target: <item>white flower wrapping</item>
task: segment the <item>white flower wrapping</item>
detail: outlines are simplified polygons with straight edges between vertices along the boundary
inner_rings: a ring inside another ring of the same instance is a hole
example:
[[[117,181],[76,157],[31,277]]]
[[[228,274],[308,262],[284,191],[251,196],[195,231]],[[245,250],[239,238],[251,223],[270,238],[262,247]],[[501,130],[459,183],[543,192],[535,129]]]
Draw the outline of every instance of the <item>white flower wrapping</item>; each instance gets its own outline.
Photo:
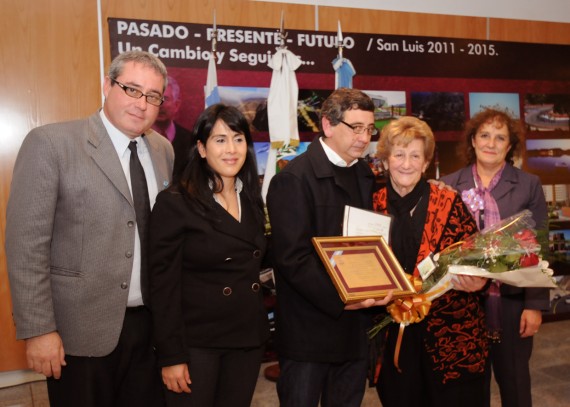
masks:
[[[459,275],[464,275],[484,277],[493,279],[517,287],[534,287],[557,288],[557,285],[553,278],[553,270],[548,267],[548,262],[542,259],[537,266],[516,269],[516,270],[500,272],[490,272],[484,269],[473,266],[457,265],[450,265],[448,269],[448,274]]]

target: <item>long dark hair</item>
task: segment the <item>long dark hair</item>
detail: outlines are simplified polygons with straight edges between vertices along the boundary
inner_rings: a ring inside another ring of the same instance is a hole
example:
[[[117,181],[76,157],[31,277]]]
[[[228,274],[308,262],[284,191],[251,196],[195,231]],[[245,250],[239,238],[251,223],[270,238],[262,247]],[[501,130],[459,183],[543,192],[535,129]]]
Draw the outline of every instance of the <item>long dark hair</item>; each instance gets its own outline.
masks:
[[[252,138],[250,132],[248,123],[244,115],[235,107],[222,104],[215,104],[203,111],[196,121],[191,137],[188,163],[180,175],[180,179],[175,185],[188,199],[193,206],[205,215],[213,209],[215,203],[212,198],[212,194],[223,190],[223,181],[220,175],[211,168],[205,159],[200,156],[197,145],[199,140],[205,146],[217,121],[221,119],[231,130],[244,135],[247,145],[247,152],[244,164],[237,174],[243,184],[242,192],[254,206],[256,215],[262,223],[264,218],[263,209],[263,202],[261,196],[261,190]]]

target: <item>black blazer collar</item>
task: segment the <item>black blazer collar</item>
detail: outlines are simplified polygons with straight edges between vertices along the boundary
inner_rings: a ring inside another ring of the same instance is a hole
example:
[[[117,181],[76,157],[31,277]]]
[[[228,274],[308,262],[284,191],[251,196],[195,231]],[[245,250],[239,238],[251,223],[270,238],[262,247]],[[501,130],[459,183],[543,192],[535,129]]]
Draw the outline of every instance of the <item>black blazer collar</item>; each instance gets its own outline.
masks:
[[[229,235],[246,242],[252,245],[259,246],[260,243],[256,241],[260,234],[261,226],[256,219],[253,206],[252,205],[244,194],[240,192],[241,208],[241,223],[236,219],[212,198],[215,213],[215,217],[211,221],[213,228],[222,233]]]

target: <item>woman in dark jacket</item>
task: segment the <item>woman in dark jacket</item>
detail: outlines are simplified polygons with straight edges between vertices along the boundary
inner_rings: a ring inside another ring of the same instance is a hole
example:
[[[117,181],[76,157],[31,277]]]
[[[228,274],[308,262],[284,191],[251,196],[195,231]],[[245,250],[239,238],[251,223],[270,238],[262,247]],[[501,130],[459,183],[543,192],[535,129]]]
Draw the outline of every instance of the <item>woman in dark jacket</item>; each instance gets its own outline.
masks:
[[[265,342],[269,334],[267,316],[263,306],[259,275],[266,247],[263,207],[252,140],[246,118],[235,108],[218,104],[207,108],[198,119],[193,131],[189,161],[178,182],[159,194],[151,216],[150,234],[150,289],[156,347],[168,406],[249,406],[254,392]]]
[[[536,229],[547,229],[547,207],[540,180],[536,175],[527,173],[513,166],[514,158],[518,156],[523,129],[519,120],[514,119],[504,112],[494,109],[485,109],[477,114],[466,124],[465,137],[468,166],[442,178],[445,183],[457,189],[463,196],[480,229],[490,226],[525,209],[531,210]],[[489,359],[486,371],[485,405],[490,406],[491,369],[499,386],[503,407],[532,407],[530,370],[529,365],[533,344],[533,336],[537,333],[542,322],[542,310],[549,310],[549,288],[520,288],[493,282],[488,289],[485,303],[489,333],[491,340]]]

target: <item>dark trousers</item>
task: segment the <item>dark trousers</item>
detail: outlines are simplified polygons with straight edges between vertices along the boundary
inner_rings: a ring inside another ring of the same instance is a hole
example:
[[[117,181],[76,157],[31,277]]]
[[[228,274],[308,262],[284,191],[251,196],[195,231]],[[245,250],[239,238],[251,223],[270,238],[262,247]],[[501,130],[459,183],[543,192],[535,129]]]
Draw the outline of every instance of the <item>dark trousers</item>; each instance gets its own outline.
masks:
[[[532,407],[531,386],[529,363],[533,346],[533,337],[521,338],[519,333],[520,319],[524,305],[524,298],[520,296],[515,298],[501,297],[501,343],[491,343],[489,349],[489,357],[486,369],[485,400],[486,406],[490,406],[491,367],[493,371],[500,390],[502,407]]]
[[[120,337],[117,346],[109,355],[102,357],[81,357],[65,355],[67,366],[62,368],[62,374],[60,379],[49,378],[47,382],[49,399],[51,407],[164,407],[164,401],[161,388],[162,386],[152,346],[151,315],[146,307],[138,307],[134,309],[127,309]]]
[[[361,405],[365,390],[366,384],[368,360],[359,360],[335,364],[331,363],[300,362],[285,358],[281,358],[279,362],[280,368],[280,374],[277,385],[278,394],[281,407],[317,407],[320,399],[321,407],[357,407]]]
[[[482,407],[484,403],[484,374],[475,375],[467,380],[445,384],[437,380],[432,369],[432,365],[423,343],[423,323],[409,325],[405,330],[399,355],[400,373],[394,365],[394,354],[399,326],[395,324],[391,325],[386,345],[378,383],[376,387],[383,407]]]
[[[219,349],[189,348],[189,370],[191,382],[190,387],[192,393],[176,393],[164,388],[168,407],[249,407],[251,402],[257,381],[263,353],[263,346],[249,349]]]

